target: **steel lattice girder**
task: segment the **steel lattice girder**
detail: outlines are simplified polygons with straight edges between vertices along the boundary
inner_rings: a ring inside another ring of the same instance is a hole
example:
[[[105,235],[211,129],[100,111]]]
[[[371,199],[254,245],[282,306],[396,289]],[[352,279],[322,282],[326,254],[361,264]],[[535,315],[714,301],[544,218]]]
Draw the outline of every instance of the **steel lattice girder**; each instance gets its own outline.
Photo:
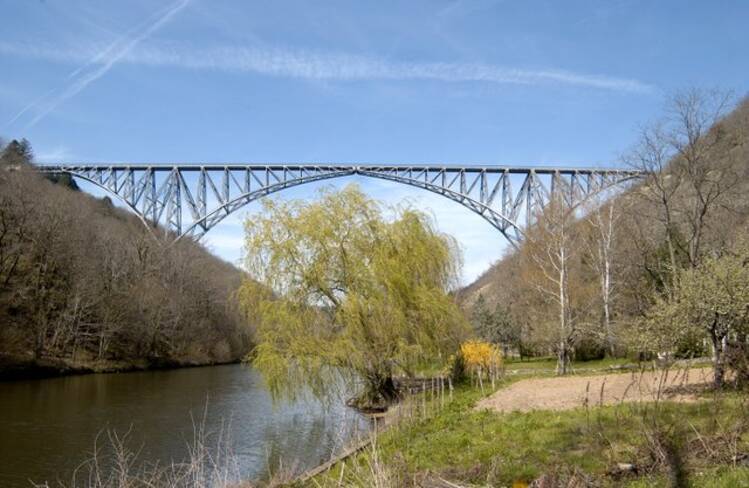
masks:
[[[522,240],[523,228],[531,224],[534,215],[554,197],[562,197],[569,206],[575,206],[589,198],[639,176],[638,171],[604,168],[576,168],[431,165],[287,164],[221,164],[199,165],[164,164],[63,164],[52,166],[40,166],[39,171],[47,173],[66,173],[90,182],[116,197],[136,213],[146,225],[162,225],[177,240],[186,236],[198,239],[228,215],[254,200],[287,188],[315,181],[354,175],[384,179],[428,190],[457,202],[483,217],[514,245]]]

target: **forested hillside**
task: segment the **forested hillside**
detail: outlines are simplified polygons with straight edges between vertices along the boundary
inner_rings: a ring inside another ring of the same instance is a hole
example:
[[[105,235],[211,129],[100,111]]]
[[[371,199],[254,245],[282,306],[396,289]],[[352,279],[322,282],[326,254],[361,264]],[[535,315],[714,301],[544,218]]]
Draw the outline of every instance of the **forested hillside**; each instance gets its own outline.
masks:
[[[460,294],[479,333],[529,355],[558,354],[561,365],[573,355],[581,359],[606,355],[651,355],[665,351],[684,357],[708,354],[733,340],[746,343],[743,318],[729,323],[719,306],[713,321],[708,313],[693,320],[669,318],[674,324],[658,323],[659,338],[646,337],[661,310],[680,309],[688,302],[684,283],[705,282],[700,277],[716,276],[716,267],[726,264],[720,259],[746,255],[749,238],[749,99],[735,104],[723,93],[693,90],[673,96],[660,119],[643,129],[638,142],[625,154],[623,164],[645,171],[645,176],[611,199],[605,195],[572,209],[561,198],[539,213],[520,250],[507,255]],[[732,306],[738,302],[724,282],[721,289],[706,289],[697,294],[704,299],[723,298]],[[674,333],[677,326],[685,331]]]
[[[108,199],[100,200],[80,192],[69,177],[45,178],[33,172],[31,151],[27,143],[14,141],[3,148],[0,163],[0,375],[71,370],[111,370],[225,362],[239,359],[248,352],[251,342],[251,331],[235,305],[235,293],[242,279],[241,272],[233,266],[216,258],[199,245],[185,240],[174,245],[154,237],[137,218],[113,206]]]

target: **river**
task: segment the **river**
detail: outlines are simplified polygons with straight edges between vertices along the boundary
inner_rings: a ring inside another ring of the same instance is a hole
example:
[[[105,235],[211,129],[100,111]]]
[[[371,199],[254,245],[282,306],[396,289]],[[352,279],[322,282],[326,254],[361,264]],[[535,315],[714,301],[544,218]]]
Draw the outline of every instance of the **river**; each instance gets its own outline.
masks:
[[[229,365],[116,374],[98,374],[0,383],[0,487],[29,487],[31,483],[48,481],[51,487],[59,480],[69,485],[74,469],[91,456],[98,435],[100,445],[106,445],[107,431],[123,434],[129,431],[129,445],[135,450],[140,449],[139,460],[163,464],[186,459],[189,442],[194,438],[194,424],[204,418],[204,429],[215,438],[221,432],[228,433],[234,460],[243,479],[256,479],[267,475],[269,466],[312,467],[329,458],[341,445],[369,428],[368,420],[336,399],[325,405],[310,399],[280,402],[274,406],[259,374],[247,365]]]

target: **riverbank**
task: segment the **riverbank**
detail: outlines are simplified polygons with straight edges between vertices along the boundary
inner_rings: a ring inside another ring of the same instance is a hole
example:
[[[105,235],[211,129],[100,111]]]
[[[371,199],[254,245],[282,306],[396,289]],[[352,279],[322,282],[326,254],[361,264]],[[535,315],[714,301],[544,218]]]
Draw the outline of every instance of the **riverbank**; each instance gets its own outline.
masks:
[[[564,405],[565,411],[545,405],[531,411],[499,411],[481,406],[491,405],[490,398],[512,389],[535,388],[538,379],[516,376],[506,377],[494,392],[463,385],[455,390],[452,399],[439,406],[441,399],[417,399],[417,404],[423,401],[425,414],[406,419],[379,436],[376,444],[301,486],[367,486],[375,477],[379,486],[527,486],[533,482],[538,486],[668,486],[672,477],[677,475],[689,480],[684,486],[749,486],[749,433],[745,394],[729,391],[717,395],[708,388],[695,388],[700,381],[685,384],[686,391],[673,384],[673,393],[694,395],[689,402],[675,402],[665,396],[599,406],[596,401],[601,393],[585,386],[588,382],[601,384],[601,374],[560,379],[574,384],[568,391],[556,389],[558,394],[574,397],[587,391],[587,400],[578,397],[576,406]],[[636,375],[631,373],[610,373],[605,376],[615,385]],[[690,378],[700,378],[700,372],[694,371]]]
[[[95,360],[88,358],[71,359],[57,358],[35,358],[31,355],[23,356],[0,354],[0,381],[13,381],[48,378],[64,376],[109,373],[120,373],[153,370],[164,370],[181,368],[200,367],[240,363],[242,358],[232,358],[219,361],[207,358],[202,360],[196,359],[177,360],[169,359]]]

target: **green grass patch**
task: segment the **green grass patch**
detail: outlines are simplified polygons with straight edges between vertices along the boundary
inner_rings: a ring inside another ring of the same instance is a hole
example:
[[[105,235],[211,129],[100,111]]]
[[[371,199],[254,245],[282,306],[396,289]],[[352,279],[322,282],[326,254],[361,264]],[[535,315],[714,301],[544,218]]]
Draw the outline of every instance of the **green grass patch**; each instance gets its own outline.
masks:
[[[408,420],[380,435],[377,441],[381,464],[400,467],[409,473],[404,480],[416,473],[440,473],[463,482],[507,486],[518,481],[530,482],[545,473],[552,473],[561,468],[582,471],[609,486],[667,486],[664,475],[656,474],[636,479],[614,481],[605,474],[616,463],[637,463],[641,461],[647,440],[643,434],[643,420],[634,404],[627,404],[587,409],[581,407],[573,410],[501,414],[489,411],[477,411],[473,406],[483,396],[477,389],[462,385],[454,393],[454,399],[442,409],[425,418]],[[709,435],[721,429],[728,429],[744,413],[737,394],[727,394],[720,402],[664,403],[660,405],[660,421],[683,427],[686,437],[694,431]],[[689,467],[694,486],[749,486],[749,469],[733,469],[729,466],[703,466],[698,463]],[[324,486],[337,479],[341,472],[336,468],[318,480],[319,486]],[[370,453],[363,453],[353,462],[368,465]],[[504,380],[502,387],[521,379],[516,377]],[[748,451],[747,439],[741,438],[742,448]]]
[[[556,357],[544,357],[542,358],[534,358],[527,360],[522,360],[514,358],[505,360],[505,368],[508,370],[542,370],[555,371],[557,363]],[[605,358],[600,360],[580,361],[573,361],[571,367],[573,372],[577,372],[589,370],[606,369],[619,367],[636,365],[636,363],[626,358]]]

